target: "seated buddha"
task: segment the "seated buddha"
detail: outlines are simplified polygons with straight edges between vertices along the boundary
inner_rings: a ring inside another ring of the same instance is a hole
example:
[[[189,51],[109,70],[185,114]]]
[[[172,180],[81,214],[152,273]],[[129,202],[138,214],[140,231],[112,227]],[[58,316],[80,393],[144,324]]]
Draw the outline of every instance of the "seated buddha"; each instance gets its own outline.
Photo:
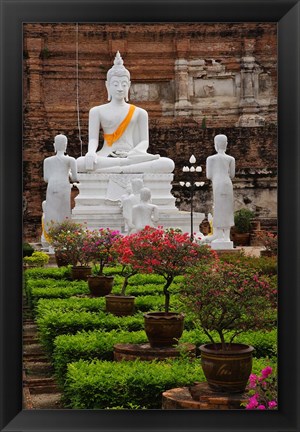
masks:
[[[130,73],[124,66],[119,50],[115,58],[113,67],[107,73],[106,87],[108,94],[108,103],[91,108],[89,115],[89,135],[88,150],[87,155],[77,158],[77,172],[121,173],[171,173],[174,169],[174,161],[168,158],[162,157],[158,154],[151,154],[147,152],[149,145],[148,115],[145,110],[128,103],[128,97],[130,86]],[[100,127],[102,128],[104,136],[104,141],[101,149],[98,152]]]

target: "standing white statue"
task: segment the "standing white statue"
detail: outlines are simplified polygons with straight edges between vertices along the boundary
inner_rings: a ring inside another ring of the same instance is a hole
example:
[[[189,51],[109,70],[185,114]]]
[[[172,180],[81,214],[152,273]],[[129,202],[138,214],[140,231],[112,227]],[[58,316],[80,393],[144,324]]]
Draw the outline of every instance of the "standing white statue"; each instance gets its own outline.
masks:
[[[125,227],[128,234],[131,233],[131,232],[134,227],[132,220],[132,210],[134,206],[140,203],[140,194],[141,190],[143,187],[143,180],[139,178],[136,178],[131,181],[130,185],[131,193],[122,199],[121,203],[122,207],[122,212],[125,223]]]
[[[150,189],[146,188],[142,188],[140,192],[140,198],[141,202],[133,207],[132,212],[132,223],[134,227],[132,231],[137,232],[141,230],[146,226],[153,226],[159,220],[159,216],[158,207],[151,203],[151,193]]]
[[[55,136],[54,145],[54,149],[57,155],[46,158],[43,165],[44,175],[44,181],[48,183],[46,195],[46,202],[44,212],[44,227],[46,234],[50,222],[61,222],[66,218],[71,218],[71,186],[70,179],[73,183],[77,181],[77,175],[76,162],[75,158],[65,155],[67,144],[67,136],[60,134]]]
[[[235,175],[235,160],[233,157],[226,154],[227,144],[227,139],[226,135],[220,134],[215,136],[214,141],[215,147],[217,154],[208,157],[206,161],[206,177],[212,181],[214,209],[213,216],[213,234],[205,238],[206,242],[211,242],[212,249],[233,249],[233,243],[230,239],[230,229],[234,224],[233,186],[231,179],[233,179]]]
[[[143,109],[127,103],[130,85],[130,72],[124,67],[122,58],[118,50],[115,58],[113,67],[108,71],[106,85],[109,103],[91,108],[89,115],[89,134],[88,151],[86,155],[77,159],[77,167],[79,172],[94,171],[98,172],[119,173],[171,173],[174,169],[174,161],[168,158],[150,154],[147,151],[149,145],[148,126],[148,113]],[[98,152],[100,126],[103,130],[104,134],[104,142],[102,147]]]

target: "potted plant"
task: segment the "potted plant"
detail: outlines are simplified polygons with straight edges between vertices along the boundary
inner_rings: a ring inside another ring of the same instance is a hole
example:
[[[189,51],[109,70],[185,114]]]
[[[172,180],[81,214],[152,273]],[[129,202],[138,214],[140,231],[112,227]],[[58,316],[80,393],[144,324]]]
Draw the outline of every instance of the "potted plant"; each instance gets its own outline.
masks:
[[[88,231],[83,241],[82,250],[94,265],[93,270],[93,274],[89,275],[87,279],[90,291],[93,296],[104,296],[110,293],[112,289],[114,277],[112,276],[107,276],[103,273],[105,266],[114,261],[115,257],[112,247],[114,243],[120,236],[119,231],[108,229],[110,228],[101,228],[98,230]]]
[[[234,229],[235,227],[234,234],[234,241],[236,245],[239,245],[244,246],[249,245],[250,234],[251,226],[251,221],[254,217],[254,213],[250,210],[246,208],[243,208],[234,212],[234,225],[235,223]]]
[[[61,223],[50,226],[48,233],[52,245],[58,257],[64,260],[64,262],[72,265],[71,272],[72,279],[86,280],[88,275],[91,274],[91,267],[88,265],[91,260],[89,255],[83,248],[83,243],[87,235],[87,229],[81,224],[68,219],[67,219]]]
[[[106,311],[113,314],[117,316],[126,316],[134,314],[134,305],[135,297],[130,295],[126,295],[126,289],[128,285],[129,278],[136,274],[137,274],[137,270],[134,269],[130,263],[131,261],[130,257],[132,249],[134,249],[136,239],[135,235],[128,235],[119,238],[113,245],[113,249],[117,262],[122,265],[121,274],[124,278],[121,290],[121,292],[116,294],[110,294],[106,295]]]
[[[261,240],[263,247],[264,245],[264,250],[261,250],[260,255],[263,256],[268,256],[272,257],[277,255],[278,247],[278,242],[277,235],[268,231],[260,231],[257,235],[257,239]]]
[[[215,255],[208,246],[198,244],[190,241],[189,233],[183,233],[178,230],[157,228],[147,226],[141,231],[131,235],[130,245],[127,255],[127,263],[131,265],[134,270],[141,273],[155,273],[163,276],[165,280],[165,284],[163,288],[165,299],[164,312],[152,312],[144,314],[145,324],[145,329],[149,342],[152,347],[159,347],[176,345],[183,332],[183,326],[184,316],[182,313],[170,312],[169,308],[170,304],[170,293],[169,289],[175,277],[184,274],[187,268],[193,265],[199,260],[212,259]]]
[[[244,392],[252,367],[252,353],[254,348],[245,344],[234,343],[235,338],[244,331],[266,329],[272,328],[276,319],[276,296],[277,292],[268,282],[267,278],[257,274],[253,270],[236,266],[219,261],[207,266],[199,265],[191,269],[185,278],[181,288],[181,299],[188,309],[194,313],[195,321],[203,330],[211,342],[200,346],[202,367],[208,383],[212,388],[218,391],[239,392]]]

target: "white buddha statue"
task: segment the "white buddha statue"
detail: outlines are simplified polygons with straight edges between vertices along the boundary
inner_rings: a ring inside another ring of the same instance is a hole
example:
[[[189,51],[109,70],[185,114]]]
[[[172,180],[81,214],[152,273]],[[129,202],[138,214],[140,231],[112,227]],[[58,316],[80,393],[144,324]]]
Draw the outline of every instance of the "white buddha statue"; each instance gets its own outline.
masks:
[[[139,178],[134,178],[128,186],[128,190],[131,192],[125,196],[123,196],[121,200],[122,212],[125,224],[125,229],[129,235],[134,227],[132,220],[132,210],[134,206],[140,203],[140,194],[143,187],[143,180]]]
[[[44,181],[47,183],[46,200],[45,204],[43,208],[44,211],[44,235],[47,239],[47,233],[49,222],[61,222],[66,218],[71,218],[71,186],[70,179],[73,183],[77,181],[77,175],[76,162],[75,158],[65,155],[67,144],[67,136],[60,134],[55,136],[54,147],[56,154],[57,155],[46,158],[43,163]]]
[[[206,161],[206,177],[212,181],[214,210],[213,215],[213,234],[205,237],[205,241],[211,243],[212,249],[232,249],[233,245],[230,239],[230,229],[234,224],[233,186],[231,179],[233,179],[235,175],[235,160],[233,157],[226,154],[227,144],[227,139],[226,135],[220,134],[215,136],[214,140],[215,148],[217,154],[208,157]]]
[[[133,227],[132,232],[137,232],[142,230],[146,226],[154,226],[154,223],[158,222],[159,218],[159,214],[157,206],[151,203],[151,192],[149,188],[142,188],[140,192],[140,203],[133,206],[132,211],[132,223]]]
[[[105,104],[91,108],[89,115],[89,134],[88,151],[86,155],[77,159],[77,166],[78,172],[120,173],[171,173],[174,169],[174,162],[170,159],[157,154],[153,155],[147,152],[149,144],[148,119],[148,113],[143,109],[127,103],[130,84],[130,72],[124,67],[122,58],[118,50],[115,58],[113,67],[108,71],[106,84],[109,102]],[[97,151],[99,144],[99,133],[101,127],[104,133],[104,142],[101,149]]]

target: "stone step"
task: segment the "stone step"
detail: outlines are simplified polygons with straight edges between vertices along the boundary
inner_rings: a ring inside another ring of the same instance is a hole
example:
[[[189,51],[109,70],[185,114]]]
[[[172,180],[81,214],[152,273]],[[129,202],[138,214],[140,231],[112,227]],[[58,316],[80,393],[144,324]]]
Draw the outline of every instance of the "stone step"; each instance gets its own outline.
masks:
[[[54,409],[63,408],[61,402],[61,393],[41,393],[37,394],[30,394],[33,407],[33,409]]]

